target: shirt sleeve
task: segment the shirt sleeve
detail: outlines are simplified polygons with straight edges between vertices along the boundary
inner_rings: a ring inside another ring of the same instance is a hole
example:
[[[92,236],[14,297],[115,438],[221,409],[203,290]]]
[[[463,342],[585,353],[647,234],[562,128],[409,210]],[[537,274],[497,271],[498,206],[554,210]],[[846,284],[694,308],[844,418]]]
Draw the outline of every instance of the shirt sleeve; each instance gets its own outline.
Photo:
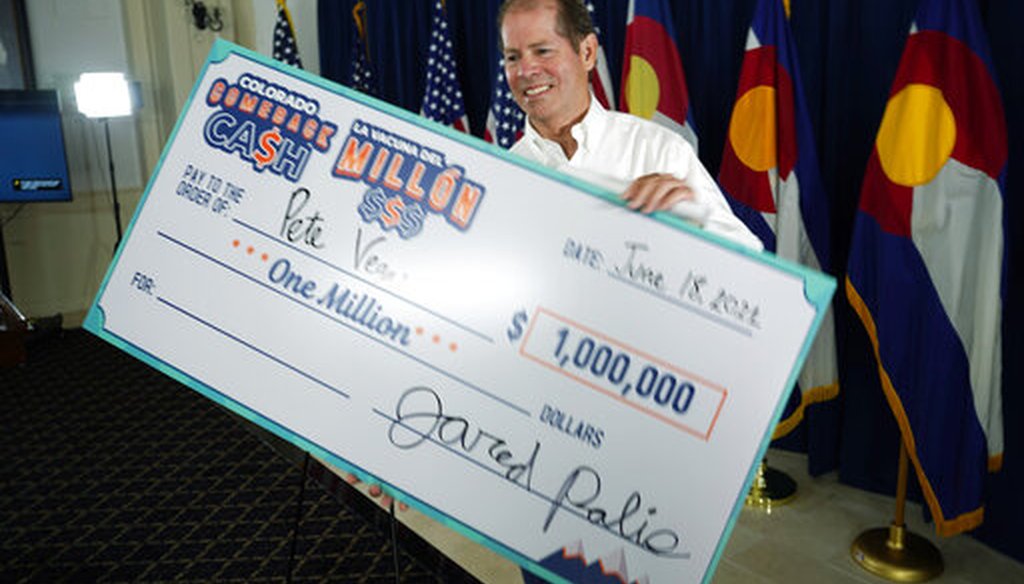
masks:
[[[694,194],[694,200],[679,203],[670,211],[684,219],[694,221],[707,231],[754,250],[763,250],[763,244],[732,211],[717,184],[704,167],[689,144],[680,138],[664,151],[669,158],[665,159],[666,169],[662,172],[669,172],[684,181]]]

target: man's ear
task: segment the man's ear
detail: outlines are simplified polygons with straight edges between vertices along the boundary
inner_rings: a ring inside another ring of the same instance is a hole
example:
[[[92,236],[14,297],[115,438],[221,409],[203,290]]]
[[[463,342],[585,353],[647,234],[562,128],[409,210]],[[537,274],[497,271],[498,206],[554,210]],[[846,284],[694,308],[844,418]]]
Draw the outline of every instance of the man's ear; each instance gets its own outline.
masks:
[[[596,65],[598,46],[598,40],[596,34],[590,33],[580,41],[580,46],[579,53],[584,64],[585,68],[589,73]]]

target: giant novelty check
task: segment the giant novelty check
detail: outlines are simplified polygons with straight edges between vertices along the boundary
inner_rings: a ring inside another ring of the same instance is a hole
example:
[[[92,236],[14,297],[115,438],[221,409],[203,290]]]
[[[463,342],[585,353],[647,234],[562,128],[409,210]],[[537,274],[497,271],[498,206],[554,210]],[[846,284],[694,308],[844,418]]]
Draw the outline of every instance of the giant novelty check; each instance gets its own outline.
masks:
[[[653,218],[629,211],[612,195],[532,165],[487,144],[224,42],[217,42],[88,316],[86,328],[227,407],[337,465],[378,481],[420,509],[552,580],[601,582],[610,577],[656,583],[709,580],[794,379],[835,286],[830,278],[715,239],[670,217]]]

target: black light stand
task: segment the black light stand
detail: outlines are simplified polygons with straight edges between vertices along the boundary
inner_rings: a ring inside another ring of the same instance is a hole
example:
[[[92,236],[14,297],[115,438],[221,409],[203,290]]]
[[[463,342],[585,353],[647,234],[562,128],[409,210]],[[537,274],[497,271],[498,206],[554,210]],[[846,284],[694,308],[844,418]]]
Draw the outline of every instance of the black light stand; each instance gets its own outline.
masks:
[[[110,118],[103,118],[106,143],[108,158],[111,188],[113,200],[113,209],[117,238],[114,247],[114,254],[121,243],[122,236],[122,228],[120,214],[120,207],[116,185],[115,171],[109,127],[109,122]]]
[[[80,75],[79,80],[74,85],[75,98],[78,109],[86,118],[103,121],[108,161],[114,218],[117,238],[114,247],[114,254],[122,241],[123,233],[121,222],[120,207],[116,183],[116,177],[109,123],[111,118],[130,116],[135,108],[129,83],[122,72],[85,72]]]
[[[10,287],[10,283],[7,265],[5,245],[4,246],[3,226],[0,224],[0,291],[9,298],[12,296]]]

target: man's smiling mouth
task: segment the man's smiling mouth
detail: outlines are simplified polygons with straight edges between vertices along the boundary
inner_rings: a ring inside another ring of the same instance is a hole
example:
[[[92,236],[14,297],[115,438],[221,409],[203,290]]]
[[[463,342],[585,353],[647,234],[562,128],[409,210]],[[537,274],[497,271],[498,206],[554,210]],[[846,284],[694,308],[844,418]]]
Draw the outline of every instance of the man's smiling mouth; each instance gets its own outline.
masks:
[[[552,88],[552,85],[545,85],[541,86],[537,86],[528,88],[523,93],[528,97],[533,97],[541,94],[547,91]]]

